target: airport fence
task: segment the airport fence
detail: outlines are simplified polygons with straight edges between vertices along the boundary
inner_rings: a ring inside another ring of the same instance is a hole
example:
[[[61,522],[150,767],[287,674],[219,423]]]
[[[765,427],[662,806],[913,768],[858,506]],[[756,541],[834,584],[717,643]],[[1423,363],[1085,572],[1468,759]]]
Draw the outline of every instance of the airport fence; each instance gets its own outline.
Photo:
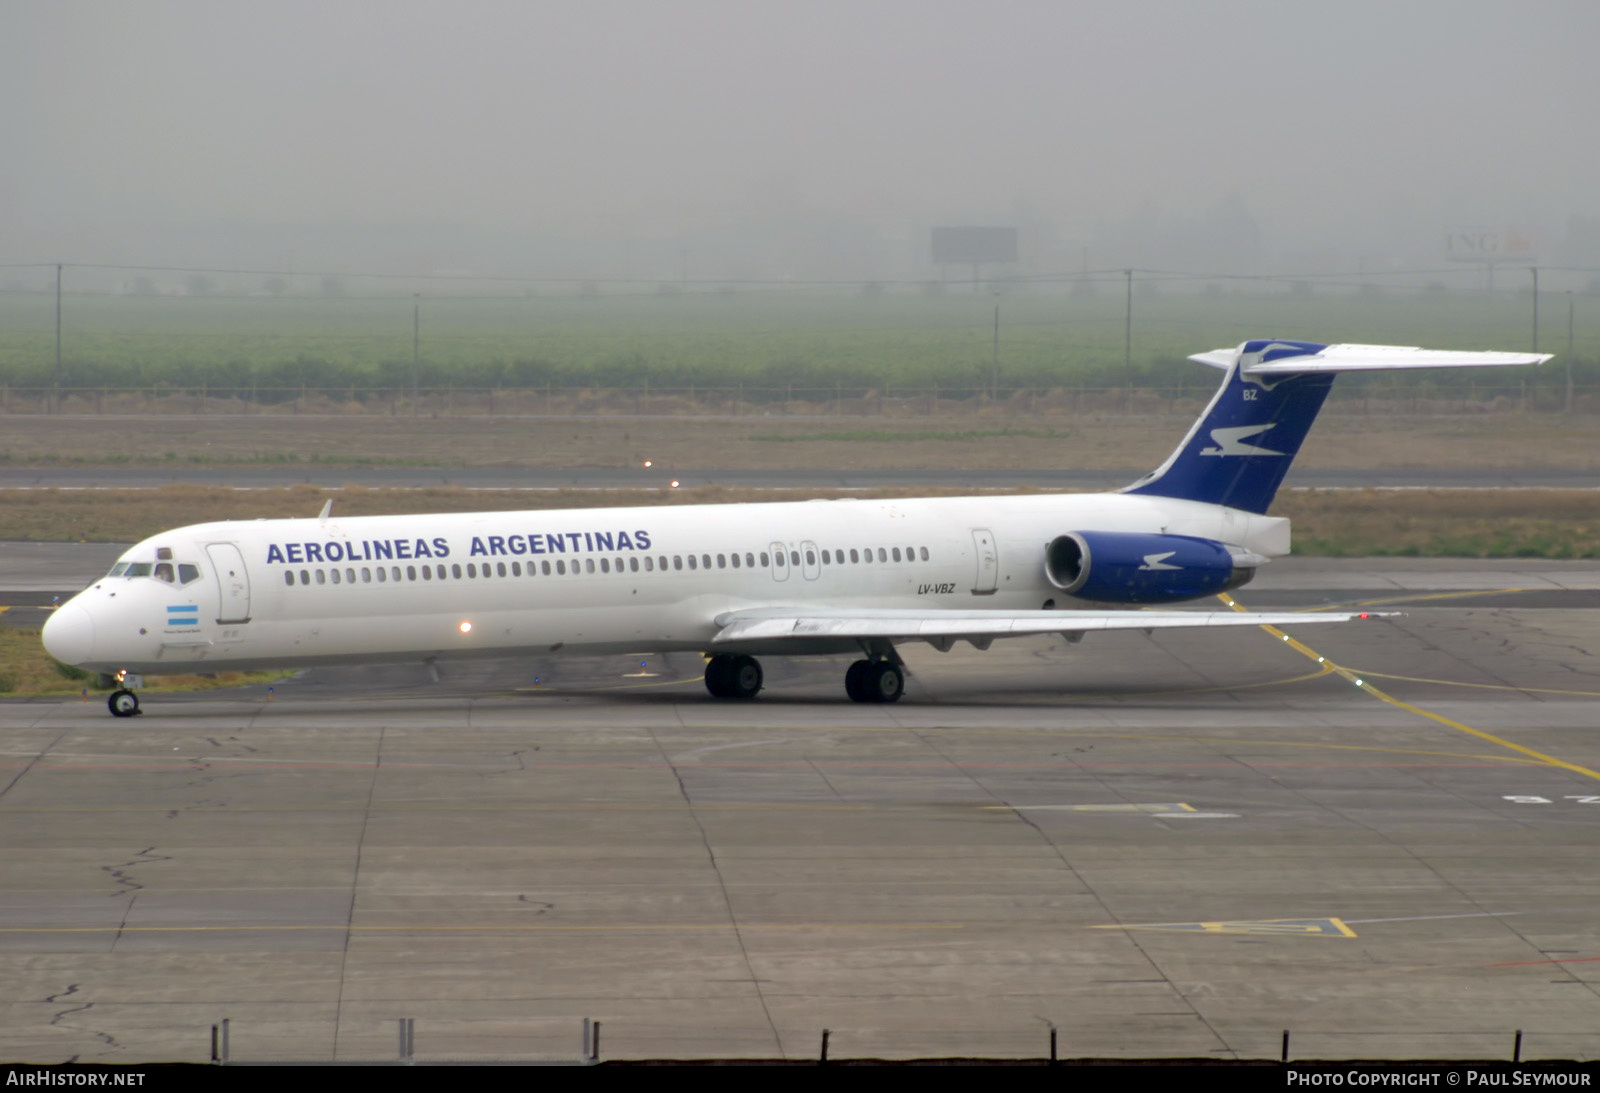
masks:
[[[592,416],[922,418],[958,417],[1197,414],[1215,392],[1211,385],[1098,387],[1080,386],[999,388],[931,386],[909,388],[766,386],[659,387],[646,384],[635,387],[315,387],[0,387],[0,414],[31,415],[156,416],[266,415],[480,417],[587,417]],[[1383,415],[1595,412],[1600,409],[1600,387],[1490,383],[1468,381],[1389,384],[1368,381],[1335,386],[1327,405],[1328,411],[1371,416]]]
[[[216,1065],[333,1063],[377,1065],[438,1065],[467,1064],[586,1065],[672,1061],[845,1065],[867,1061],[1056,1064],[1115,1062],[1238,1064],[1315,1062],[1319,1065],[1427,1061],[1445,1064],[1534,1064],[1594,1058],[1597,1044],[1595,1035],[1518,1029],[1357,1031],[1349,1029],[1285,1029],[1231,1030],[1228,1047],[1184,1056],[1161,1049],[1175,1038],[1157,1025],[1119,1037],[1036,1022],[1014,1029],[818,1029],[810,1041],[797,1045],[789,1035],[780,1054],[773,1034],[750,1031],[719,1043],[716,1035],[652,1022],[557,1019],[470,1021],[437,1018],[423,1024],[420,1042],[416,1018],[402,1017],[341,1031],[342,1057],[333,1059],[306,1051],[282,1053],[282,1024],[271,1020],[258,1025],[225,1019],[210,1027],[209,1062]],[[1195,1052],[1204,1043],[1181,1035],[1175,1041]],[[323,1039],[313,1035],[300,1042],[308,1046]]]

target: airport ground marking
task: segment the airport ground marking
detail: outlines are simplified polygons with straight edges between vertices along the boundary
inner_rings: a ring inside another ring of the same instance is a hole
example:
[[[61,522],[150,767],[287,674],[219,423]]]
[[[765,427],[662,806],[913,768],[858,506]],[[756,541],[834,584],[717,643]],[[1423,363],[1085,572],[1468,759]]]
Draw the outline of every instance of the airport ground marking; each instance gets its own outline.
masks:
[[[1060,811],[1069,812],[1139,814],[1147,815],[1168,814],[1180,812],[1198,813],[1193,806],[1181,802],[1144,804],[1132,803],[1086,804],[1043,804],[1039,805],[1011,804],[978,806],[985,811]]]
[[[1357,934],[1340,918],[1308,918],[1275,920],[1234,920],[1141,924],[1096,925],[1091,929],[1213,934],[1356,938]]]
[[[345,924],[283,924],[192,926],[134,926],[116,925],[77,927],[0,927],[0,934],[152,934],[274,932],[381,932],[404,933],[515,932],[714,932],[738,930],[745,931],[950,931],[966,929],[965,924],[906,923],[772,924],[717,923],[709,924],[571,924],[367,925]]]
[[[1578,697],[1600,697],[1600,691],[1591,691],[1526,687],[1507,684],[1491,684],[1437,679],[1367,671],[1362,670],[1356,673],[1363,678],[1375,678],[1406,682],[1414,682],[1461,688],[1510,691],[1534,694],[1549,694]]]
[[[1329,604],[1303,609],[1297,613],[1308,614],[1349,609],[1353,607],[1367,607],[1416,602],[1431,600],[1537,592],[1565,591],[1557,588],[1500,588],[1496,589],[1472,590],[1385,597],[1362,601],[1351,604]]]
[[[1546,754],[1400,700],[1369,684],[1355,672],[1330,660],[1302,642],[1270,624],[1262,624],[1261,629],[1276,637],[1302,655],[1319,663],[1328,665],[1337,674],[1378,699],[1405,711],[1531,758],[1547,766],[1565,770],[1600,782],[1600,772]],[[1225,592],[1218,596],[1231,609],[1243,614],[1250,614],[1248,610]]]
[[[1483,967],[1490,968],[1520,967],[1546,965],[1558,965],[1562,964],[1600,961],[1600,956],[1593,957],[1575,957],[1557,958],[1533,961],[1502,962],[1483,965]]]

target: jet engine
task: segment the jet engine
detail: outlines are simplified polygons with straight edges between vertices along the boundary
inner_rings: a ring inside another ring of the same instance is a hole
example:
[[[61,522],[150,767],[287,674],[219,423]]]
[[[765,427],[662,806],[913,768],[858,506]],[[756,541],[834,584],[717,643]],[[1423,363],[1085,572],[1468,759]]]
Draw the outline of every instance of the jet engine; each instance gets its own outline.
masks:
[[[1242,548],[1191,536],[1084,531],[1064,534],[1049,542],[1045,552],[1045,569],[1048,580],[1063,592],[1083,600],[1125,604],[1167,603],[1199,598],[1239,587],[1249,581],[1265,558]]]

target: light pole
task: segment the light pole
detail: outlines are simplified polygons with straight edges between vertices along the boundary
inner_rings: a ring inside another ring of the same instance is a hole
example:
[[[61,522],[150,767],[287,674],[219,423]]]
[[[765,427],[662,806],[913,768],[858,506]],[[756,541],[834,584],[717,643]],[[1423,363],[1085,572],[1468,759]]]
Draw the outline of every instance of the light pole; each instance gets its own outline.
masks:
[[[994,313],[990,392],[991,404],[997,403],[998,395],[998,354],[1000,311],[1000,292],[998,288],[994,288]]]
[[[1133,269],[1125,269],[1126,285],[1125,326],[1125,377],[1131,373],[1131,321]]]

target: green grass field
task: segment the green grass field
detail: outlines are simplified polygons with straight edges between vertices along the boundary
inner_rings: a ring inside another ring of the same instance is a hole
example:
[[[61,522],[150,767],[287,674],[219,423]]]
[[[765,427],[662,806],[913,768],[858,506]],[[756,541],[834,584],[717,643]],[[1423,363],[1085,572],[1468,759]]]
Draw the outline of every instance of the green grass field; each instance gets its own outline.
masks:
[[[870,295],[812,288],[676,295],[435,297],[421,301],[421,384],[485,387],[746,385],[764,387],[987,387],[993,354],[994,298],[954,285],[942,296]],[[1259,336],[1473,348],[1527,349],[1532,337],[1528,295],[1404,290],[1367,294],[1341,288],[1315,294],[1135,292],[1131,366],[1124,366],[1124,298],[1109,289],[1087,298],[1042,289],[1014,291],[1000,299],[1000,383],[1007,387],[1163,385],[1208,388],[1213,377],[1184,356]],[[68,386],[338,387],[411,385],[412,298],[67,295],[63,303],[63,385]],[[25,388],[51,385],[54,371],[55,302],[52,294],[0,294],[0,384]],[[1580,322],[1575,347],[1579,383],[1600,379],[1600,328]],[[1563,351],[1566,331],[1564,299],[1552,296],[1546,301],[1540,348]],[[1555,370],[1545,369],[1538,384],[1560,382]]]

